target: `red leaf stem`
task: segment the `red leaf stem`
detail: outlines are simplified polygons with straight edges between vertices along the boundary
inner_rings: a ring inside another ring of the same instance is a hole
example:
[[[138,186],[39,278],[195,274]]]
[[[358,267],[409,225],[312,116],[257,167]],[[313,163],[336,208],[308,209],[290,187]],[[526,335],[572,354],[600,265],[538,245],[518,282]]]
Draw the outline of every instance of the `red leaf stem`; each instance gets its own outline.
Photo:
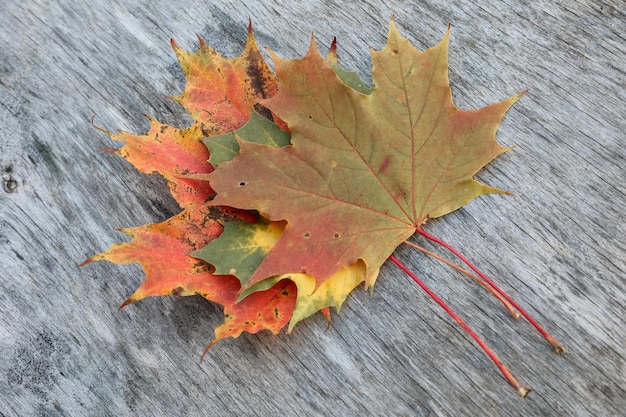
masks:
[[[436,302],[475,340],[491,359],[499,369],[509,384],[515,388],[518,394],[522,397],[526,397],[531,390],[530,388],[520,383],[512,374],[499,358],[474,331],[440,298],[429,288],[411,271],[392,254],[389,258],[393,262],[409,276]]]
[[[450,251],[462,261],[477,274],[495,290],[501,295],[531,323],[537,330],[553,347],[556,353],[561,353],[565,352],[565,348],[551,335],[542,327],[506,293],[500,288],[471,262],[458,251],[446,242],[429,234],[420,227],[416,231],[428,239],[442,246]]]
[[[500,301],[505,307],[514,319],[519,319],[520,315],[518,311],[500,294],[483,280],[475,275],[435,253],[424,248],[409,241],[404,241],[404,243],[440,261],[462,273],[468,276],[481,285]]]

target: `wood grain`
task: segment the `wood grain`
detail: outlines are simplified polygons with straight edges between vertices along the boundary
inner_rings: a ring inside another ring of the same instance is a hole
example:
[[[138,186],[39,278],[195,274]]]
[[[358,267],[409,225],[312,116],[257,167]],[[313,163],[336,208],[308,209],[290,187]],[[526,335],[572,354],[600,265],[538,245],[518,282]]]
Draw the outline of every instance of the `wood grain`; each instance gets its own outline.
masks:
[[[4,187],[0,192],[0,416],[339,416],[362,415],[417,416],[613,416],[626,410],[625,235],[626,184],[624,141],[626,129],[624,3],[619,1],[522,2],[506,1],[378,1],[150,2],[131,1],[4,2],[0,19],[0,168]],[[475,328],[520,378],[536,390],[522,401],[470,338],[394,266],[386,263],[372,298],[364,290],[352,294],[328,331],[321,316],[304,321],[289,335],[258,334],[220,342],[199,365],[199,355],[222,319],[220,309],[194,297],[149,299],[118,312],[116,307],[139,285],[144,274],[138,266],[121,267],[103,262],[79,269],[80,261],[124,238],[114,228],[161,221],[179,211],[160,178],[143,176],[122,160],[98,149],[118,146],[91,125],[91,118],[105,129],[145,132],[148,126],[144,113],[177,127],[190,123],[182,108],[166,98],[181,93],[185,79],[169,46],[171,36],[186,50],[197,49],[196,32],[223,53],[234,57],[243,47],[248,17],[253,17],[258,41],[286,58],[303,55],[313,30],[321,47],[338,36],[340,61],[369,81],[369,46],[379,50],[384,43],[389,18],[394,15],[400,31],[421,49],[436,44],[451,23],[450,75],[455,102],[462,108],[481,107],[527,89],[531,90],[506,116],[497,138],[505,145],[518,145],[478,174],[483,182],[515,192],[515,197],[487,196],[429,225],[430,232],[454,244],[494,278],[569,348],[559,357],[526,322],[514,322],[498,304],[479,287],[447,267],[406,247],[396,253]]]

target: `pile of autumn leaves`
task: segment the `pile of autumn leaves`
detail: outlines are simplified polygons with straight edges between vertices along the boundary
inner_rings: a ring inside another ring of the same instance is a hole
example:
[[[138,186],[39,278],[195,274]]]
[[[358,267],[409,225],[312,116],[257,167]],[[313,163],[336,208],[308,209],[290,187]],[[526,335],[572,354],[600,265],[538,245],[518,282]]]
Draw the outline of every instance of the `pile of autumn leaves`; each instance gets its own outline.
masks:
[[[178,129],[151,119],[150,131],[144,135],[106,132],[125,146],[115,151],[143,173],[160,173],[183,211],[166,221],[122,230],[133,240],[117,244],[86,261],[106,260],[120,264],[139,263],[146,271],[146,279],[121,307],[154,295],[198,295],[224,306],[225,323],[216,328],[214,341],[267,329],[275,334],[288,324],[290,331],[296,323],[320,310],[330,321],[329,306],[339,309],[349,293],[363,281],[368,288],[375,282],[380,266],[400,243],[412,235],[427,219],[447,214],[481,194],[501,191],[473,181],[472,175],[505,149],[495,143],[495,132],[504,113],[519,96],[480,110],[464,113],[452,105],[447,76],[447,36],[436,46],[421,53],[399,34],[392,21],[387,46],[375,54],[375,91],[364,86],[356,75],[338,67],[335,44],[325,59],[320,56],[313,41],[305,58],[287,61],[272,55],[280,85],[262,57],[250,28],[245,49],[238,58],[225,59],[200,39],[200,50],[192,54],[171,43],[188,80],[184,92],[175,99],[187,109],[196,123],[186,129]],[[427,76],[429,71],[436,75],[426,83],[416,83],[416,97],[430,100],[405,133],[398,131],[399,119],[415,115],[402,114],[387,118],[377,116],[382,110],[403,112],[406,92],[394,90],[403,81]],[[438,153],[430,153],[434,139],[439,140]],[[306,88],[313,95],[298,101]],[[399,70],[397,82],[387,75]],[[396,144],[406,140],[406,149]]]

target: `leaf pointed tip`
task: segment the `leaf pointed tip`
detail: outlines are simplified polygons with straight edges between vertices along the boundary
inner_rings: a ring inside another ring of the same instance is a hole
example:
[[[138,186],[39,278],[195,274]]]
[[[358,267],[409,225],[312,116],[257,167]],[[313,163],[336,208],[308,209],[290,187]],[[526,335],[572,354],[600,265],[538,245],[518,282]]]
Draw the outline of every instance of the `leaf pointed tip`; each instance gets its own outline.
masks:
[[[131,304],[137,300],[133,300],[132,296],[127,299],[119,306],[118,311],[118,312],[120,311],[127,306]]]
[[[311,33],[311,38],[308,53],[307,51],[307,55],[308,55],[312,53],[317,53],[319,54],[316,43],[315,36],[314,32]]]
[[[202,354],[200,358],[200,363],[202,363],[204,359],[204,358],[211,348],[217,343],[219,339],[215,339],[207,345]]]
[[[337,39],[338,38],[334,37],[331,43],[327,57],[327,61],[328,61],[336,66],[338,61],[337,52]]]
[[[140,287],[121,304],[118,309],[118,312],[125,308],[127,306],[134,303],[142,300],[154,294],[151,294],[147,293]]]
[[[94,262],[93,256],[88,258],[79,264],[78,266],[81,267],[85,266],[93,262]]]
[[[445,33],[440,43],[443,43],[448,44],[451,33],[451,25],[449,22]]]
[[[286,334],[291,334],[291,332],[297,323],[298,322],[293,322],[293,318],[289,323],[286,332]]]
[[[92,126],[98,130],[106,134],[110,137],[112,138],[117,135],[112,132],[102,127],[95,124],[95,115],[93,115],[91,121]]]
[[[530,90],[526,89],[517,94],[512,97],[513,102],[515,102],[517,101],[526,95],[529,91]]]
[[[395,34],[399,33],[397,27],[395,23],[395,15],[392,15],[392,16],[389,23],[388,34],[388,38],[391,37],[392,33],[395,35]]]
[[[196,32],[196,36],[198,40],[200,49],[207,47],[207,45],[203,38],[198,34]]]
[[[504,117],[504,114],[519,100],[527,94],[529,90],[527,89],[522,91],[499,102],[487,107],[500,107],[500,111],[502,112],[501,117]]]
[[[325,331],[327,331],[330,329],[331,323],[331,315],[330,308],[328,307],[321,309],[320,312],[325,318],[327,322],[327,326]],[[337,308],[337,312],[339,312],[339,308]]]

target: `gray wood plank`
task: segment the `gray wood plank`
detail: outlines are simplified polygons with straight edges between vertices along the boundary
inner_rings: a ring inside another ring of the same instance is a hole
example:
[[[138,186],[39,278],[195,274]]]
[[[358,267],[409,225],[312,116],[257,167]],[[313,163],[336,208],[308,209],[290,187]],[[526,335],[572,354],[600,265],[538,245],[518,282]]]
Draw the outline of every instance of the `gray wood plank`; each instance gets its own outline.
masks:
[[[404,2],[400,1],[216,2],[74,2],[3,2],[0,18],[0,166],[4,185],[0,198],[0,416],[118,416],[122,415],[263,416],[429,415],[610,416],[626,410],[624,282],[625,213],[624,136],[626,132],[624,2],[612,1],[531,2],[497,1]],[[196,32],[223,53],[234,57],[243,45],[248,17],[253,17],[258,42],[289,58],[303,55],[313,30],[321,48],[337,35],[341,62],[367,79],[371,63],[367,46],[382,48],[390,16],[394,15],[400,31],[422,49],[435,44],[451,23],[450,75],[455,101],[460,108],[479,108],[528,88],[530,92],[507,115],[497,137],[504,144],[518,146],[479,173],[481,181],[515,192],[515,197],[487,196],[429,225],[429,231],[455,245],[493,277],[569,349],[558,357],[527,322],[514,322],[487,293],[448,268],[405,247],[396,253],[475,328],[520,378],[536,390],[522,401],[468,336],[393,265],[384,265],[373,297],[360,290],[351,295],[328,332],[322,317],[307,319],[288,335],[257,334],[220,342],[199,365],[199,355],[222,319],[220,308],[195,297],[149,299],[118,312],[116,307],[142,282],[141,268],[100,263],[79,269],[79,262],[123,238],[114,228],[161,221],[179,211],[161,179],[141,175],[121,159],[98,149],[117,145],[90,125],[91,117],[107,129],[143,132],[149,127],[143,113],[179,127],[190,122],[183,109],[166,98],[183,90],[184,77],[168,44],[171,36],[188,51],[197,47]]]

